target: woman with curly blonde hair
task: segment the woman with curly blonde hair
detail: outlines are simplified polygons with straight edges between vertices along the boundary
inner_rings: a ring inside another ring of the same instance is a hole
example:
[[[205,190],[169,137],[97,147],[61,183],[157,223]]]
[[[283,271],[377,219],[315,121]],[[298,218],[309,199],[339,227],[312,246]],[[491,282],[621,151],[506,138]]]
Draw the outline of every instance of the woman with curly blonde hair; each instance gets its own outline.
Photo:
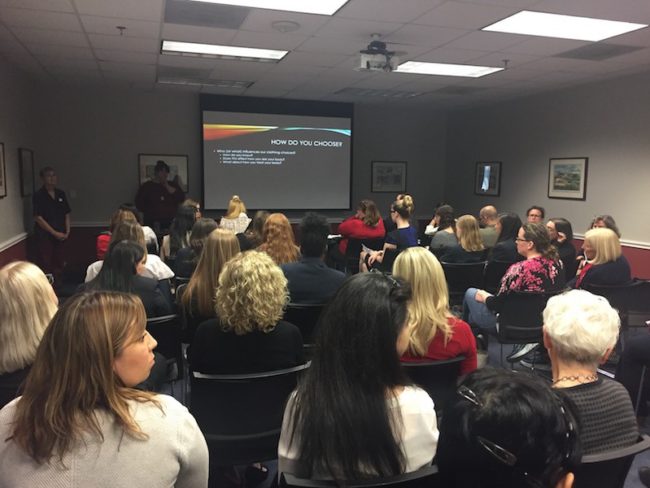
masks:
[[[236,256],[227,263],[219,277],[219,283],[216,293],[216,309],[218,318],[202,323],[197,330],[188,353],[188,359],[192,370],[204,373],[248,373],[275,370],[303,364],[302,337],[298,328],[292,324],[282,321],[283,310],[288,301],[287,281],[280,267],[266,254],[258,251],[247,251]]]
[[[158,343],[146,332],[145,310],[137,296],[117,292],[90,292],[72,296],[54,316],[44,334],[22,396],[0,410],[0,486],[30,487],[69,486],[72,480],[79,486],[123,488],[137,486],[207,487],[208,469],[208,451],[204,437],[187,409],[171,397],[137,390],[133,387],[147,378],[154,363],[153,350]]]
[[[258,248],[259,251],[265,252],[279,265],[297,261],[300,256],[299,248],[296,246],[293,231],[287,217],[281,213],[274,213],[269,216],[264,225],[263,234],[263,242]]]

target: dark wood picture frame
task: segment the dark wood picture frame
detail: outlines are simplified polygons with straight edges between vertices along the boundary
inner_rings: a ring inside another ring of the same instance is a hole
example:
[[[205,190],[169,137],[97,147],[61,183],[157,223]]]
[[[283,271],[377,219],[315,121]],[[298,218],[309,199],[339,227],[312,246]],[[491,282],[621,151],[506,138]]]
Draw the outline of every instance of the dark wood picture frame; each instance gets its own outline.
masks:
[[[548,198],[559,199],[580,200],[584,201],[586,198],[588,161],[588,157],[575,157],[573,158],[549,158],[548,194]]]
[[[371,172],[371,192],[376,193],[406,193],[407,165],[407,161],[372,161]]]
[[[500,192],[502,168],[502,162],[498,161],[491,161],[487,162],[477,162],[475,170],[475,181],[474,194],[476,195],[489,196],[500,196]]]

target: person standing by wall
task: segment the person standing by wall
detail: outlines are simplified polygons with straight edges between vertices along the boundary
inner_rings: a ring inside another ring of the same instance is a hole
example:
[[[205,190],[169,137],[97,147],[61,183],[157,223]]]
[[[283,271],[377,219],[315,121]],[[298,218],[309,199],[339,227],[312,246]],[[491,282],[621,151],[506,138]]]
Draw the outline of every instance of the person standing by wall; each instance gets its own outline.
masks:
[[[176,213],[178,207],[185,199],[185,195],[178,183],[177,178],[171,181],[167,180],[171,169],[164,161],[158,160],[154,168],[154,178],[142,184],[138,190],[135,200],[136,207],[144,213],[144,224],[152,227],[157,234],[159,234],[168,229],[170,224]]]
[[[57,175],[52,167],[44,167],[39,174],[44,184],[33,196],[33,212],[35,223],[35,232],[37,247],[38,263],[45,273],[52,273],[55,286],[60,285],[60,279],[65,265],[64,244],[70,233],[70,209],[65,192],[57,188]]]

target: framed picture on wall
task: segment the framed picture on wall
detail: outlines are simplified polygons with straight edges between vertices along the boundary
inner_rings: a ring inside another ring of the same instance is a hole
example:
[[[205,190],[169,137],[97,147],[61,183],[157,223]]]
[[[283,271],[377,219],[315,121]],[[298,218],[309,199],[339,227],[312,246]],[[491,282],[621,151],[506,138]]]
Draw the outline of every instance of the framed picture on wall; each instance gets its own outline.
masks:
[[[559,199],[586,200],[586,186],[588,162],[588,158],[550,158],[549,163],[548,197]]]
[[[6,179],[6,173],[4,153],[4,143],[0,143],[0,198],[3,198],[7,196]]]
[[[34,191],[34,168],[33,151],[26,148],[18,148],[21,191],[21,196],[26,197],[32,195]]]
[[[182,190],[186,193],[188,192],[188,155],[154,154],[141,154],[138,155],[139,161],[139,183],[140,185],[154,178],[154,167],[158,161],[164,161],[170,168],[169,180],[176,180]]]
[[[407,161],[372,161],[371,182],[371,192],[377,192],[402,193],[406,192],[406,181]]]
[[[497,161],[493,161],[491,162],[477,162],[475,172],[475,185],[474,192],[476,195],[495,196],[500,196],[501,166],[501,162]]]

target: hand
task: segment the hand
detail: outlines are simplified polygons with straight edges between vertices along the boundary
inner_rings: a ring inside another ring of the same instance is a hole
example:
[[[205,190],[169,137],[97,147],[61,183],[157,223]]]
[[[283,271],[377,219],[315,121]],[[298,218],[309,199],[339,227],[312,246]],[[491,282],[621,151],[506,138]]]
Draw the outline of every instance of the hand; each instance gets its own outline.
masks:
[[[475,300],[480,303],[485,303],[486,299],[492,295],[484,290],[477,290],[476,294],[475,295]]]
[[[53,237],[60,241],[64,241],[67,237],[68,236],[64,233],[56,231],[54,231],[52,235],[53,235]]]
[[[384,253],[385,252],[381,251],[370,252],[370,256],[367,262],[371,265],[376,261],[377,261],[381,262],[383,259]]]
[[[561,244],[561,243],[565,242],[567,238],[566,234],[562,232],[558,232],[558,235],[557,242]]]

